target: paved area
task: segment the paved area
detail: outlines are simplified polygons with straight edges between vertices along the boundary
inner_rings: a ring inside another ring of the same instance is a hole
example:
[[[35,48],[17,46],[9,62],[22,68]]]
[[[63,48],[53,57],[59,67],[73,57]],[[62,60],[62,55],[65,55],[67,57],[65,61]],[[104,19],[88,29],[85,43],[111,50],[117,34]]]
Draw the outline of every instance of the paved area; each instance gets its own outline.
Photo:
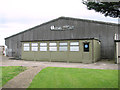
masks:
[[[2,66],[41,66],[42,65],[48,67],[66,67],[81,68],[86,68],[101,69],[118,69],[118,65],[113,62],[115,61],[111,61],[105,60],[99,61],[95,63],[89,64],[77,63],[73,63],[59,62],[45,62],[35,61],[31,61],[17,60],[13,60],[15,59],[11,60],[6,57],[2,57],[2,61],[1,59],[0,61],[2,64]]]

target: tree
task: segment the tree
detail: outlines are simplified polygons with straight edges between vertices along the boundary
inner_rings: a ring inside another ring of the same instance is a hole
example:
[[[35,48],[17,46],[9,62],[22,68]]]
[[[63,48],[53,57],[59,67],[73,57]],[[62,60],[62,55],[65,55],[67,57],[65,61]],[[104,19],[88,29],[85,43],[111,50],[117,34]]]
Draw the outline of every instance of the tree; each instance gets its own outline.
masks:
[[[103,14],[105,15],[103,16],[109,16],[114,18],[118,18],[119,17],[120,19],[120,2],[91,2],[85,1],[83,0],[83,4],[85,4],[87,6],[88,10],[96,10],[94,11],[99,12]]]

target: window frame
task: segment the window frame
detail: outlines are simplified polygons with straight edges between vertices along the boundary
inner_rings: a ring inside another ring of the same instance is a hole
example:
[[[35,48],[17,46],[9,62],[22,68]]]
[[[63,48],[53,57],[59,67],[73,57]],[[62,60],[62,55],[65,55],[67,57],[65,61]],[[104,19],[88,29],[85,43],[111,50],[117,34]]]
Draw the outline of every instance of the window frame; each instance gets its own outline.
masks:
[[[58,50],[57,45],[57,42],[49,42],[49,45],[48,45],[50,53],[51,52],[57,52]],[[50,49],[51,47],[55,47],[57,49],[54,51],[55,50],[51,51]],[[55,45],[50,45],[52,43],[56,43]]]
[[[35,43],[36,42],[32,43],[31,44],[31,51],[34,52],[38,52],[38,44],[37,42]],[[34,46],[35,47],[37,47],[37,51],[33,51]],[[37,44],[37,45],[32,45],[33,44]]]
[[[78,41],[71,41],[70,43],[70,52],[78,52],[80,51],[80,42]],[[79,50],[75,51],[76,50],[72,51],[71,51],[71,47],[78,47]],[[71,44],[71,43],[75,43],[76,42],[79,44]]]
[[[68,50],[68,42],[59,42],[59,51],[62,52],[67,52]],[[67,47],[67,50],[60,50],[60,47]],[[63,45],[60,43],[66,43],[66,45],[63,44]],[[61,44],[61,45],[60,46],[60,44]]]
[[[39,44],[40,46],[39,51],[42,52],[47,52],[48,50],[48,43],[46,42],[40,42]],[[45,51],[41,51],[40,48],[43,48],[42,47],[47,49]],[[41,43],[47,44],[45,45],[41,45]]]
[[[29,52],[30,50],[30,43],[23,43],[23,51],[25,52]],[[25,51],[24,47],[25,49],[25,47],[29,47],[29,50]],[[24,44],[28,44],[28,46],[26,45]]]

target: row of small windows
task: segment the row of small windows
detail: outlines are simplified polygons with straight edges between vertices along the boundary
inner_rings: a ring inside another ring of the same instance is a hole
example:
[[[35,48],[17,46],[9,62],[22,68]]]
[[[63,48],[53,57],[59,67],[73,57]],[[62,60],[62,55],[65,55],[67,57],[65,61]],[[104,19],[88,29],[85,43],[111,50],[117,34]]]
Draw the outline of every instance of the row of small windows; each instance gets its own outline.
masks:
[[[79,42],[70,42],[70,51],[79,51]],[[60,43],[59,44],[59,51],[68,51],[68,43],[62,42]],[[49,51],[57,51],[57,43],[56,43],[52,42],[54,43],[49,43]],[[40,43],[40,51],[47,51],[47,43]],[[31,51],[38,51],[38,43],[32,43],[31,46]],[[24,51],[30,51],[30,44],[28,43],[24,43]],[[84,50],[85,52],[89,52],[89,43],[84,43]]]

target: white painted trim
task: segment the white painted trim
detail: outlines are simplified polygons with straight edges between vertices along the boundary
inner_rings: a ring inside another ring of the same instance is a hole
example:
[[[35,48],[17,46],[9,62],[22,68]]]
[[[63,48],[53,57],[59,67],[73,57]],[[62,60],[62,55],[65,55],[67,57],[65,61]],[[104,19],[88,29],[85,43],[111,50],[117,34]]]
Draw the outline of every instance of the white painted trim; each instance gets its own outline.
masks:
[[[116,51],[117,63],[118,65],[118,42],[116,42]]]

